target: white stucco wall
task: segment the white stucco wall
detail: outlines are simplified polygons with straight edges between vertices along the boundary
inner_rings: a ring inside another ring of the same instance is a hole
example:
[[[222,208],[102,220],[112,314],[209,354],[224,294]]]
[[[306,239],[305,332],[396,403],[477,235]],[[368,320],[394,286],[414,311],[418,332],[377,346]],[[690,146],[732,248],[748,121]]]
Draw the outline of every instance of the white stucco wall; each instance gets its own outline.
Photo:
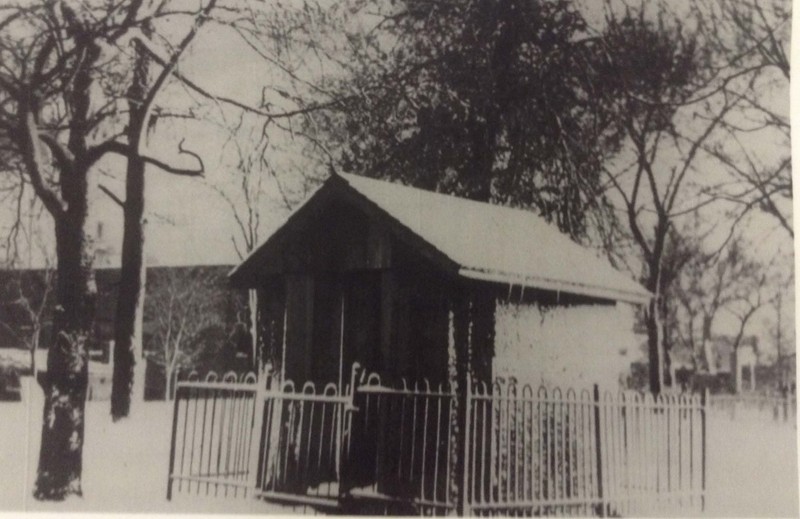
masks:
[[[499,300],[496,311],[496,334],[494,368],[494,377],[516,377],[518,382],[539,385],[580,388],[588,388],[596,382],[604,389],[618,389],[621,375],[628,374],[631,357],[635,356],[636,342],[633,330],[635,309],[629,304],[557,306],[521,305]]]

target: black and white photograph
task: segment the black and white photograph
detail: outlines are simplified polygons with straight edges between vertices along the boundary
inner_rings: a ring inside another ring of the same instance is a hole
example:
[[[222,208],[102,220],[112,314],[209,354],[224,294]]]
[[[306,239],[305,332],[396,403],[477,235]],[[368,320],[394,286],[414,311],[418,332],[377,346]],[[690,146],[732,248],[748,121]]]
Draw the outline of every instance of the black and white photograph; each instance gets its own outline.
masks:
[[[794,222],[790,98],[800,93],[790,84],[793,0],[0,0],[0,512],[291,515],[695,517],[799,517],[798,463]]]

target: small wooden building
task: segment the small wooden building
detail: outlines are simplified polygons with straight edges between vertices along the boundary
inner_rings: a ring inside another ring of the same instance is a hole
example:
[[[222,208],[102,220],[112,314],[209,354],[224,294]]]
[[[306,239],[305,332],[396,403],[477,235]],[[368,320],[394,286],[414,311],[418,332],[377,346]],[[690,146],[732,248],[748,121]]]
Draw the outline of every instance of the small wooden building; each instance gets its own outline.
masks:
[[[536,351],[559,351],[577,343],[577,358],[593,358],[586,347],[601,355],[607,345],[615,352],[621,346],[603,344],[605,330],[622,330],[633,339],[632,320],[615,321],[620,306],[645,303],[651,294],[599,256],[577,244],[535,214],[362,177],[342,174],[332,176],[290,216],[288,220],[230,274],[232,286],[257,290],[261,356],[274,372],[297,383],[346,383],[354,361],[387,378],[427,379],[432,383],[455,379],[461,383],[467,371],[479,380],[489,380],[497,376],[535,379],[530,373],[566,373],[568,368],[544,366],[552,356],[536,357]],[[544,327],[552,321],[557,329],[566,328],[568,345],[536,343],[549,336]]]

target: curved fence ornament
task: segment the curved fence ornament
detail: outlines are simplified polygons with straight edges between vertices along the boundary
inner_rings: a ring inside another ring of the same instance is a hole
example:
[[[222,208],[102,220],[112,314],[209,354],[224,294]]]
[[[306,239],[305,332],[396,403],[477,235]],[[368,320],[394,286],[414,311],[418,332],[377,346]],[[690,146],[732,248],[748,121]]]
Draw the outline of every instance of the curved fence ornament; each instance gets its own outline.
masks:
[[[527,400],[532,398],[533,396],[533,389],[531,385],[526,383],[523,387],[522,396]]]
[[[339,394],[338,386],[335,383],[331,382],[324,386],[322,393],[324,395],[331,396]]]
[[[366,380],[365,385],[372,386],[381,386],[382,384],[380,375],[377,373],[371,373],[366,376]]]
[[[354,364],[348,384],[285,380],[265,385],[253,372],[198,375],[195,371],[177,385],[170,457],[169,495],[174,490],[217,495],[249,495],[324,508],[338,506],[342,498],[380,503],[399,513],[445,514],[457,511],[466,515],[624,515],[694,513],[704,505],[705,400],[697,395],[601,391],[599,387],[561,387],[514,379],[467,378],[457,385],[448,380],[391,378],[381,373],[370,373]]]

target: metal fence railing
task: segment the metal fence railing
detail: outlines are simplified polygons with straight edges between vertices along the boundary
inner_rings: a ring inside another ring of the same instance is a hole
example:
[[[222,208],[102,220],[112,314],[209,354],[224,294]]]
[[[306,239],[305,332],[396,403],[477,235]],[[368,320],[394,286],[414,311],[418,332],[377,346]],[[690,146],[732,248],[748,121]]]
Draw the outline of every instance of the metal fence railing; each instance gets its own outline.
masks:
[[[375,374],[358,376],[355,367],[349,384],[340,389],[332,383],[320,388],[309,382],[298,389],[290,380],[279,384],[268,377],[257,384],[255,375],[195,378],[177,383],[169,466],[168,499],[176,492],[220,496],[250,496],[316,508],[362,511],[397,514],[534,515],[661,515],[694,513],[703,510],[705,495],[707,410],[705,396],[608,393],[539,388],[500,382],[488,385],[467,379],[467,390],[460,393],[446,383],[433,388],[427,382],[390,384]]]
[[[329,507],[338,507],[342,448],[347,442],[351,398],[348,387],[342,394],[334,384],[328,384],[319,390],[313,383],[308,382],[298,391],[291,381],[285,381],[278,389],[268,390],[259,395],[259,400],[262,404],[263,417],[259,455],[259,470],[256,482],[257,488],[256,495],[268,499],[302,505]]]
[[[702,509],[705,486],[705,409],[699,396],[643,396],[635,393],[601,394],[597,388],[592,392],[541,388],[495,383],[491,387],[474,383],[467,399],[466,478],[465,513],[472,515],[622,515],[696,511]]]
[[[449,492],[455,443],[453,432],[456,394],[446,383],[432,388],[427,381],[410,385],[403,379],[399,387],[389,387],[377,374],[372,374],[356,390],[354,403],[358,411],[353,417],[351,450],[355,448],[348,458],[348,495],[355,499],[370,500],[380,507],[376,511],[404,514],[419,513],[442,515],[457,508]]]
[[[173,490],[206,495],[246,495],[248,491],[249,466],[252,453],[253,435],[253,425],[255,417],[256,376],[252,373],[238,376],[234,373],[228,373],[221,380],[212,371],[203,382],[195,376],[177,384],[175,395],[167,497],[171,499]]]

